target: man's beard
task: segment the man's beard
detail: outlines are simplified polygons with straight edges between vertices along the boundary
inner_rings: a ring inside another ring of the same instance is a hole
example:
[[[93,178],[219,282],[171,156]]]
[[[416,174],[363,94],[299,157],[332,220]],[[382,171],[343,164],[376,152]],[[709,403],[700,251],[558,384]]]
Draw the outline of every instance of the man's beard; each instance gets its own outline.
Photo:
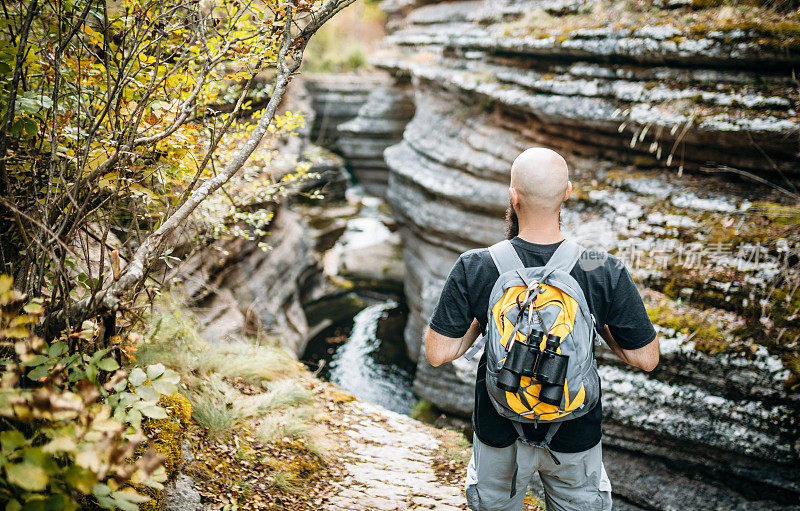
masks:
[[[505,217],[506,223],[506,239],[511,239],[515,237],[519,234],[519,222],[517,214],[510,199],[509,201],[509,205],[507,209]]]
[[[506,239],[511,239],[519,235],[519,221],[518,216],[510,199],[509,204],[505,214],[506,226]],[[561,220],[560,209],[558,215],[558,222],[560,228],[561,226]]]

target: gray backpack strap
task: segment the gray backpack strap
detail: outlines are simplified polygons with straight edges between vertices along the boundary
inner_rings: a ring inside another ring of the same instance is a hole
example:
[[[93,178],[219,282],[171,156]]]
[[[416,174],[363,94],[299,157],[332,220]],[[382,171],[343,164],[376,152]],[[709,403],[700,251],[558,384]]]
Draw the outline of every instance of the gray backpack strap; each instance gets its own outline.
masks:
[[[489,247],[489,252],[492,259],[500,274],[510,271],[520,269],[525,267],[513,246],[509,240],[504,240]],[[486,343],[488,339],[488,333],[476,340],[472,347],[463,355],[467,360],[472,360],[474,357]]]
[[[500,274],[520,269],[525,267],[518,254],[509,240],[504,240],[489,247],[489,252]]]
[[[522,428],[522,424],[515,420],[511,420],[521,442],[532,447],[543,448],[550,456],[556,465],[562,464],[550,448],[549,444],[562,424],[561,422],[551,423],[545,437],[542,441],[538,442],[531,441],[527,439]],[[517,453],[517,444],[515,441],[514,446],[514,469],[512,477],[512,481],[510,494],[510,498],[514,497],[516,493],[516,487],[518,470]]]
[[[486,343],[488,339],[488,332],[487,335],[481,335],[467,352],[463,356],[466,360],[471,361],[474,357]]]
[[[549,445],[551,441],[559,429],[562,423],[561,422],[551,423],[543,440],[538,442],[528,440],[525,435],[521,423],[511,420],[512,423],[521,441],[526,444],[534,447],[543,448],[550,456],[556,465],[560,465],[561,463],[550,448]]]
[[[545,265],[548,269],[559,269],[569,273],[580,258],[584,251],[583,247],[573,240],[565,239],[559,246]]]

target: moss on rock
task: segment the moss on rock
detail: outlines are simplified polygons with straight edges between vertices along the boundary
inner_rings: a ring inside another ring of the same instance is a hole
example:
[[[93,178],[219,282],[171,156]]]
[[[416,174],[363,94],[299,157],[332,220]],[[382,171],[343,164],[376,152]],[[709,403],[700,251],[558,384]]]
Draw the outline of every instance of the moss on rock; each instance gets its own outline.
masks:
[[[165,458],[163,464],[169,481],[174,480],[183,464],[182,444],[191,421],[191,405],[185,396],[177,392],[169,396],[163,396],[159,401],[159,405],[166,409],[168,417],[164,419],[151,420],[143,424],[143,428],[148,437],[153,438],[155,450]],[[140,505],[140,511],[156,511],[160,509],[163,501],[162,490],[146,487],[138,487],[138,491],[150,497],[150,501]]]
[[[649,293],[646,298],[646,309],[651,321],[655,324],[689,336],[694,340],[696,349],[711,354],[721,352],[727,349],[732,338],[729,332],[724,332],[722,328],[711,319],[709,315],[701,311],[691,310],[684,306],[680,308],[671,305],[670,301],[664,298],[659,299],[655,297],[655,293]]]

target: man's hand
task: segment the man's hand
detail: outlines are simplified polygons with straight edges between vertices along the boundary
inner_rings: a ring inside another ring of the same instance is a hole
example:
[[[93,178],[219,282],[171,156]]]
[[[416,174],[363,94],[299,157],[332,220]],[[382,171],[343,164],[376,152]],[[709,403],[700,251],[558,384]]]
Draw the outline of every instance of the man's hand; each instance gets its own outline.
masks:
[[[424,335],[425,349],[426,356],[431,365],[435,367],[447,362],[453,361],[463,355],[470,348],[477,338],[480,332],[480,326],[478,320],[473,320],[473,322],[465,335],[460,338],[453,338],[442,335],[428,327]]]
[[[622,349],[614,339],[607,325],[599,332],[614,354],[627,364],[644,370],[648,372],[654,370],[658,363],[660,354],[659,341],[657,336],[648,344],[640,348],[632,350],[628,350]]]

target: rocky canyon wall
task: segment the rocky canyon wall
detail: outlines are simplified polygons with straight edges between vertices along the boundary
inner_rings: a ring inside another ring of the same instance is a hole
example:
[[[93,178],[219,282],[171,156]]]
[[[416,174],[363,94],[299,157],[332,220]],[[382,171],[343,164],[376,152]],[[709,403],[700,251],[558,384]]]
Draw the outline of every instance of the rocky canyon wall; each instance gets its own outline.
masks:
[[[381,86],[386,81],[386,77],[369,75],[361,76],[346,74],[340,75],[334,74],[310,75],[304,80],[304,84],[309,93],[311,118],[309,135],[311,143],[331,149],[339,149],[337,144],[339,137],[338,126],[354,118],[368,99],[370,92]]]
[[[404,128],[414,113],[413,91],[404,72],[396,75],[382,74],[361,76],[332,74],[314,76],[307,82],[314,114],[310,135],[311,140],[341,154],[344,158],[352,176],[371,195],[384,198],[388,182],[389,171],[382,152],[388,147],[401,141]]]
[[[386,194],[401,225],[406,266],[405,290],[411,314],[405,334],[409,352],[419,361],[415,391],[445,411],[464,416],[471,412],[475,365],[460,361],[433,369],[421,353],[420,338],[447,273],[460,252],[502,239],[509,164],[523,148],[543,144],[566,154],[576,192],[561,215],[565,232],[587,245],[616,253],[634,272],[665,348],[660,368],[650,374],[629,370],[606,352],[600,352],[608,465],[621,509],[799,509],[800,497],[797,469],[800,458],[798,351],[800,296],[797,271],[800,234],[796,188],[800,178],[798,98],[792,71],[799,70],[798,13],[722,4],[689,2],[474,1],[430,3],[386,0],[390,34],[376,64],[412,86],[415,110],[401,141],[384,151],[389,173]],[[351,123],[374,122],[374,117],[364,112]]]
[[[289,351],[300,357],[317,326],[317,319],[307,317],[305,307],[322,295],[340,292],[324,275],[322,256],[346,230],[348,220],[357,213],[359,206],[344,199],[349,178],[341,158],[311,142],[311,134],[317,125],[306,83],[298,78],[293,81],[290,91],[281,107],[281,113],[287,111],[304,113],[305,124],[293,133],[262,142],[242,169],[243,180],[226,188],[225,192],[240,210],[261,212],[273,216],[264,229],[266,234],[257,239],[226,233],[215,239],[207,236],[216,223],[224,224],[234,233],[236,225],[250,232],[252,228],[230,217],[233,203],[223,203],[223,207],[212,209],[204,220],[195,217],[176,246],[176,252],[190,254],[181,265],[173,269],[169,276],[177,280],[171,292],[186,302],[198,317],[208,340],[220,342],[247,337],[268,336],[284,344]],[[322,198],[305,200],[296,194],[270,196],[265,199],[253,191],[259,183],[279,181],[284,175],[295,172],[300,164],[306,165],[313,177],[294,185],[286,184],[288,188],[321,194]],[[337,81],[333,88],[343,88]],[[357,107],[349,115],[356,115]]]
[[[404,129],[414,112],[413,92],[408,85],[403,82],[402,74],[394,84],[388,84],[374,89],[353,119],[338,126],[338,147],[357,182],[361,184],[368,193],[380,197],[385,198],[388,184],[389,170],[383,155],[385,149],[401,141]]]

